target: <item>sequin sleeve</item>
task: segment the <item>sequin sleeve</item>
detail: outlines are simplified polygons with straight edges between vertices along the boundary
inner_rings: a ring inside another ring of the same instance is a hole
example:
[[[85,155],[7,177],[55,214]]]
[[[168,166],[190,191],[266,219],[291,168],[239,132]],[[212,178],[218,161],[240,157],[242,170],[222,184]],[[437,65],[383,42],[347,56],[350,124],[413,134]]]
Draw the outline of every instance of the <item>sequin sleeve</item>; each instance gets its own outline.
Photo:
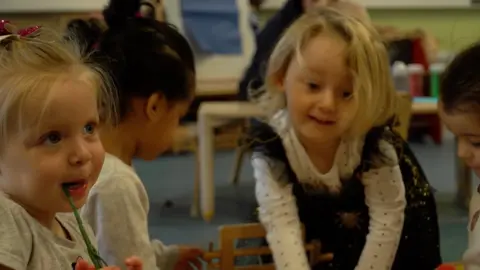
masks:
[[[310,269],[304,248],[302,238],[301,224],[298,216],[296,203],[292,191],[292,187],[287,181],[287,175],[285,171],[285,166],[279,162],[274,162],[266,158],[260,157],[252,158],[252,165],[254,169],[254,176],[256,180],[255,190],[256,196],[259,206],[259,217],[267,232],[267,240],[272,251],[277,270],[308,270]]]
[[[369,231],[364,248],[356,268],[356,270],[377,269],[391,269],[397,250],[400,240],[404,222],[405,215],[404,213],[406,205],[405,189],[400,168],[398,164],[398,160],[394,147],[381,140],[380,148],[389,162],[388,166],[379,166],[364,173],[362,177],[362,182],[365,187],[365,198],[369,211],[370,218]]]

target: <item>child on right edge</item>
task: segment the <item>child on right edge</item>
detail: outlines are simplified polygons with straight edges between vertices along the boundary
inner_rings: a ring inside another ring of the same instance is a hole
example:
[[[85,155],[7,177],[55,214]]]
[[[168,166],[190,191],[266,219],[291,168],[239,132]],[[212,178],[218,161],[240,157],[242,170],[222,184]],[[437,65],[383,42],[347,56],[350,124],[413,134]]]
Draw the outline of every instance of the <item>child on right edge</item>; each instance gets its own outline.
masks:
[[[457,155],[473,170],[477,177],[480,177],[480,43],[477,43],[458,54],[445,72],[442,79],[440,93],[440,97],[438,105],[440,118],[445,125],[458,138],[457,147]],[[469,241],[468,248],[463,255],[463,259],[467,270],[480,270],[480,226],[479,222],[480,208],[480,188],[477,188],[472,194],[469,210],[469,223],[468,227]]]

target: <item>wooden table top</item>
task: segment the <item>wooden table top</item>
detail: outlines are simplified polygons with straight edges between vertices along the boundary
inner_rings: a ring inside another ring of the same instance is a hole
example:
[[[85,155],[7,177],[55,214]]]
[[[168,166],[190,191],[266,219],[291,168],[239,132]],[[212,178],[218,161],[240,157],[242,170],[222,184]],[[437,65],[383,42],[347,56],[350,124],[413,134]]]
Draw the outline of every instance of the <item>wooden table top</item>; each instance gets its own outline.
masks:
[[[438,107],[436,103],[432,104],[428,103],[428,104],[423,103],[419,103],[413,102],[412,105],[412,114],[417,114],[415,115],[424,114],[436,114],[438,110]]]
[[[417,97],[419,98],[414,98],[412,104],[412,114],[416,115],[423,114],[437,114],[438,111],[437,98],[427,97]]]
[[[196,96],[217,96],[236,95],[238,92],[238,88],[239,78],[223,78],[221,79],[198,79],[197,82]]]

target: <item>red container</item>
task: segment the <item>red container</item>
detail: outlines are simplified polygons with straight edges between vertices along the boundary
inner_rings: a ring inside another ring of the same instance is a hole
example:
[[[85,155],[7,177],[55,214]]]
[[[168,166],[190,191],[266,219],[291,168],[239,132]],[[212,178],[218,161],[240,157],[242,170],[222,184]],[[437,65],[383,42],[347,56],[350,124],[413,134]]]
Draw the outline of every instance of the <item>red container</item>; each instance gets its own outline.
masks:
[[[410,86],[410,92],[411,96],[415,97],[420,96],[424,96],[423,90],[424,82],[424,74],[425,72],[423,66],[420,64],[411,64],[409,65],[408,66],[408,70]]]

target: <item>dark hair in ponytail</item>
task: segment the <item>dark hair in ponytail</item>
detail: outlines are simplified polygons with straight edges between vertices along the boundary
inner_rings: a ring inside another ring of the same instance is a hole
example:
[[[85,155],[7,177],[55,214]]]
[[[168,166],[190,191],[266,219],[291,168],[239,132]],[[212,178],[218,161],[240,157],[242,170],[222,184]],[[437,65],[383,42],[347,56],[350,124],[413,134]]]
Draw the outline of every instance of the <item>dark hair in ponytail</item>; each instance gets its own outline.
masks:
[[[140,3],[140,12],[142,17],[147,18],[154,19],[158,19],[160,18],[156,18],[156,3],[157,5],[159,0],[141,0]]]
[[[480,42],[477,42],[457,54],[457,55],[449,65],[442,76],[440,88],[440,100],[442,101],[444,110],[448,113],[463,112],[480,114],[480,78],[477,71],[480,69]]]
[[[134,18],[138,12],[140,7],[140,0],[110,0],[108,5],[104,9],[102,13],[105,21],[109,28],[117,28],[122,27],[126,22],[128,18]]]
[[[137,17],[141,3],[141,0],[111,0],[103,11],[104,20],[108,29],[102,32],[93,21],[74,20],[69,25],[69,31],[74,31],[80,40],[84,40],[89,51],[95,50],[94,59],[103,65],[106,71],[111,75],[118,93],[118,119],[122,120],[129,108],[131,99],[138,97],[147,98],[155,93],[162,93],[170,102],[189,100],[195,87],[195,66],[193,52],[188,42],[173,25],[147,18]]]
[[[194,55],[186,39],[179,33],[175,27],[167,23],[157,21],[152,19],[135,17],[137,10],[140,1],[111,0],[108,6],[103,12],[108,28],[100,40],[98,49],[100,59],[113,78],[118,93],[120,120],[129,109],[130,98],[141,97],[147,98],[155,93],[162,93],[170,101],[188,100],[191,96],[195,87],[195,72]]]

